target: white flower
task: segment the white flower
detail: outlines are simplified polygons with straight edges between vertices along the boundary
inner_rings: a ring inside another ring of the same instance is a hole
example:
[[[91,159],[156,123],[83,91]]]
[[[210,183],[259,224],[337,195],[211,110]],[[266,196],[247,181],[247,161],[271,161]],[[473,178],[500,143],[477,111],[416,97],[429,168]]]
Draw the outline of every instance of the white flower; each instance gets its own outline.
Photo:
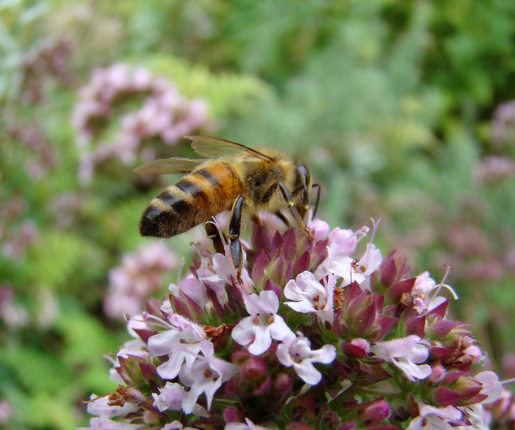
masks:
[[[109,379],[122,385],[126,383],[116,369],[120,369],[119,357],[126,359],[130,356],[141,358],[142,360],[146,361],[149,355],[146,344],[141,339],[137,333],[137,329],[148,330],[148,327],[143,319],[143,315],[138,315],[128,320],[127,327],[129,334],[136,339],[134,339],[125,343],[124,344],[117,354],[116,359],[108,357],[106,358],[114,365],[109,371],[110,376]]]
[[[441,288],[447,289],[453,296],[456,301],[458,296],[452,287],[446,284],[438,284],[430,277],[429,272],[425,271],[416,278],[415,284],[412,290],[412,294],[414,297],[414,309],[420,314],[431,311],[439,306],[448,299],[438,295]],[[429,293],[435,290],[431,298]]]
[[[161,430],[199,430],[199,429],[191,427],[183,427],[182,423],[180,423],[180,422],[176,420],[171,423],[165,425]]]
[[[196,355],[200,350],[200,342],[206,338],[203,328],[199,324],[193,323],[178,314],[173,314],[168,316],[171,329],[160,333],[150,338],[148,342],[148,347],[151,354],[155,356],[161,356],[169,354],[170,358],[167,362],[161,365],[157,368],[158,374],[165,379],[173,379],[178,375],[182,365],[185,361],[188,368],[195,362]]]
[[[154,402],[154,406],[158,408],[160,412],[167,410],[177,411],[182,409],[183,400],[186,394],[186,391],[182,385],[175,383],[167,382],[165,386],[159,389],[160,393],[159,395],[153,393]],[[196,415],[206,417],[208,414],[206,409],[196,403],[193,407],[193,413]]]
[[[383,342],[378,342],[370,348],[371,352],[380,358],[395,365],[404,372],[407,378],[412,381],[416,379],[425,379],[433,372],[428,364],[418,365],[417,364],[425,362],[428,356],[428,350],[427,346],[423,345],[420,336],[412,335],[407,337]]]
[[[271,339],[282,340],[287,336],[293,333],[281,316],[277,315],[279,307],[279,300],[276,294],[272,291],[262,291],[259,295],[255,294],[245,297],[245,303],[246,309],[250,316],[242,319],[232,331],[232,337],[239,345],[249,345],[248,349],[251,354],[256,355],[262,354],[268,350],[273,340]]]
[[[237,271],[230,257],[226,257],[232,254],[227,246],[226,255],[218,253],[213,256],[212,259],[207,258],[203,259],[203,263],[197,271],[198,279],[214,291],[220,304],[224,306],[229,300],[226,290],[226,285],[237,281]],[[241,273],[241,278],[244,291],[252,291],[253,282],[249,275],[247,270],[243,267]],[[243,261],[245,261],[245,255],[243,255]]]
[[[452,405],[445,408],[438,408],[427,405],[425,405],[420,408],[420,415],[411,421],[410,425],[408,426],[406,430],[453,430],[456,428],[448,423],[459,420],[460,420],[464,414]]]
[[[77,428],[77,430],[139,430],[144,428],[146,424],[130,424],[122,422],[114,421],[109,419],[99,418],[92,418],[90,421],[91,427],[87,428]]]
[[[120,416],[124,416],[132,412],[135,412],[139,410],[139,405],[132,403],[127,402],[122,406],[113,405],[109,405],[109,396],[105,396],[99,397],[94,394],[90,395],[90,400],[87,405],[87,412],[92,415],[95,415],[101,418],[105,419],[109,419]]]
[[[214,345],[210,342],[206,340],[199,343],[203,356],[196,355],[196,360],[190,368],[183,366],[180,372],[179,376],[182,383],[191,388],[184,396],[182,407],[185,413],[189,414],[193,412],[198,398],[204,392],[206,396],[208,409],[210,409],[212,400],[215,393],[221,386],[225,382],[238,373],[238,367],[232,364],[219,359],[214,356]]]
[[[503,390],[502,386],[500,382],[497,374],[491,371],[484,371],[477,374],[474,379],[480,382],[483,387],[480,393],[489,396],[481,403],[486,404],[491,403],[498,399],[501,394]]]
[[[321,279],[329,274],[335,275],[343,280],[341,286],[346,286],[353,282],[363,283],[367,280],[367,276],[371,274],[381,263],[381,254],[373,245],[368,244],[367,249],[361,260],[357,262],[350,256],[355,250],[357,244],[370,230],[367,226],[355,232],[351,230],[343,230],[336,227],[329,235],[328,255],[316,270],[315,275],[317,279]]]
[[[350,279],[350,271],[353,260],[350,256],[354,251],[356,246],[360,239],[359,237],[361,230],[354,232],[351,230],[343,230],[339,228],[335,228],[329,235],[328,254],[326,258],[315,271],[315,275],[317,279],[321,279],[329,274],[338,272],[340,277],[346,279]]]
[[[365,277],[364,281],[359,282],[363,288],[370,290],[369,279],[370,275],[381,265],[382,260],[382,256],[380,251],[372,244],[368,242],[367,247],[365,252],[361,258],[357,263],[353,265],[355,273],[362,275]]]
[[[485,411],[483,410],[483,406],[480,402],[479,404],[468,405],[468,406],[459,408],[464,414],[467,420],[470,421],[471,425],[457,426],[452,428],[455,430],[490,430],[490,425],[486,424],[484,419]]]
[[[284,303],[294,310],[301,313],[316,313],[317,317],[323,322],[333,323],[333,298],[334,288],[336,281],[334,276],[330,275],[324,286],[317,280],[312,272],[306,271],[297,275],[296,280],[290,280],[284,289],[284,293],[287,298],[294,301]]]
[[[200,281],[192,274],[190,273],[181,281],[176,284],[170,284],[168,288],[174,297],[180,298],[183,294],[193,300],[196,304],[202,308],[209,302],[209,298],[207,292],[206,286]]]
[[[246,424],[242,423],[230,423],[226,424],[224,430],[268,430],[267,428],[254,424],[252,421],[247,418],[245,418],[245,420]]]
[[[276,355],[281,364],[287,367],[293,367],[298,376],[305,382],[310,385],[314,385],[318,384],[322,377],[321,373],[312,365],[316,363],[330,364],[336,357],[336,348],[332,345],[325,345],[321,348],[317,350],[311,350],[310,345],[310,341],[299,333],[299,336],[291,335],[284,339],[282,343],[278,346]]]

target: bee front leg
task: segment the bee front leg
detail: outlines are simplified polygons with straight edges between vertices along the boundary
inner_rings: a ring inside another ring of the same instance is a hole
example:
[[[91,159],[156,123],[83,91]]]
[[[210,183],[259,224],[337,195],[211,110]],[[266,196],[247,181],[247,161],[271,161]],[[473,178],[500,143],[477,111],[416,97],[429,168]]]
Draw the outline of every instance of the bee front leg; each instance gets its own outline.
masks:
[[[205,222],[205,230],[208,238],[212,241],[215,251],[222,254],[224,253],[224,243],[225,235],[221,237],[220,233],[215,225],[211,222]]]
[[[242,214],[244,203],[244,196],[240,195],[234,202],[232,207],[229,225],[229,237],[231,257],[234,265],[237,271],[237,280],[239,284],[242,284],[241,273],[243,265],[243,257],[242,248],[240,240],[240,236],[242,219]]]
[[[291,192],[289,190],[283,182],[278,182],[278,186],[285,201],[286,201],[288,208],[299,228],[303,229],[308,235],[308,237],[312,238],[312,235],[309,229],[306,225],[295,206]]]

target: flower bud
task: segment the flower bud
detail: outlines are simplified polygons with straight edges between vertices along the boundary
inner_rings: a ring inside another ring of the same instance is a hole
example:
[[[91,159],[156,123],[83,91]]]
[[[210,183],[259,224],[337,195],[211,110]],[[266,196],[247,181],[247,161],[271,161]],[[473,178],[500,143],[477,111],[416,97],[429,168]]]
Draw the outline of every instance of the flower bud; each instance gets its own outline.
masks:
[[[243,421],[245,417],[241,410],[235,407],[231,406],[228,406],[224,411],[224,415],[226,422],[231,423],[229,422],[234,422],[238,423]]]
[[[430,385],[435,386],[441,382],[445,376],[446,375],[446,371],[444,367],[440,364],[437,364],[432,366],[432,372],[430,376],[426,379],[426,382]]]
[[[394,250],[384,259],[376,273],[379,277],[379,281],[382,286],[387,288],[404,278],[410,268],[406,268],[406,263],[407,259],[406,256],[396,250]]]
[[[243,352],[233,354],[233,363],[238,364],[240,366],[238,375],[230,380],[227,388],[227,392],[232,395],[257,395],[262,394],[270,388],[272,382],[268,367],[267,361],[263,358],[254,356],[245,351]]]
[[[348,357],[353,358],[363,358],[367,357],[370,348],[370,344],[366,339],[356,338],[347,343],[343,343],[341,346],[343,351]]]
[[[362,419],[364,424],[369,425],[378,423],[388,418],[390,414],[390,406],[386,401],[381,398],[369,403],[362,409],[358,413],[358,417]]]

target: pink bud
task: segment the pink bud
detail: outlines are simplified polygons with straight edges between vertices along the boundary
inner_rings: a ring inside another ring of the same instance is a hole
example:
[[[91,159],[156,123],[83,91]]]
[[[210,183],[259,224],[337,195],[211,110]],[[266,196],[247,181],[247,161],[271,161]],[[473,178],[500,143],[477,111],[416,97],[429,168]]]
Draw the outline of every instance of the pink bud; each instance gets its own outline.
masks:
[[[441,364],[437,364],[437,365],[432,366],[432,372],[430,376],[426,379],[427,383],[434,386],[435,385],[439,384],[443,379],[446,374],[446,370],[445,369]]]

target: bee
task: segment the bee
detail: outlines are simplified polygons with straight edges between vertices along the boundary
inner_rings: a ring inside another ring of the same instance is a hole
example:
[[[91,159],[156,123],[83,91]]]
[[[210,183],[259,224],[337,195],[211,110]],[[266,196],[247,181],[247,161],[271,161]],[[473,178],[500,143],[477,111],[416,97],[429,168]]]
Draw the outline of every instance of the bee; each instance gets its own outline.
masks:
[[[162,238],[169,238],[187,231],[196,226],[211,220],[213,216],[227,210],[231,210],[228,233],[231,256],[234,265],[240,272],[243,263],[240,235],[245,219],[256,215],[261,211],[276,213],[284,220],[280,209],[287,208],[298,226],[311,235],[304,222],[304,218],[309,208],[310,191],[313,186],[310,171],[306,165],[294,161],[281,152],[270,149],[257,150],[235,142],[206,136],[186,136],[195,152],[206,158],[202,159],[172,158],[155,160],[135,169],[136,173],[151,174],[186,173],[175,185],[169,187],[152,200],[142,216],[139,227],[141,235]]]

